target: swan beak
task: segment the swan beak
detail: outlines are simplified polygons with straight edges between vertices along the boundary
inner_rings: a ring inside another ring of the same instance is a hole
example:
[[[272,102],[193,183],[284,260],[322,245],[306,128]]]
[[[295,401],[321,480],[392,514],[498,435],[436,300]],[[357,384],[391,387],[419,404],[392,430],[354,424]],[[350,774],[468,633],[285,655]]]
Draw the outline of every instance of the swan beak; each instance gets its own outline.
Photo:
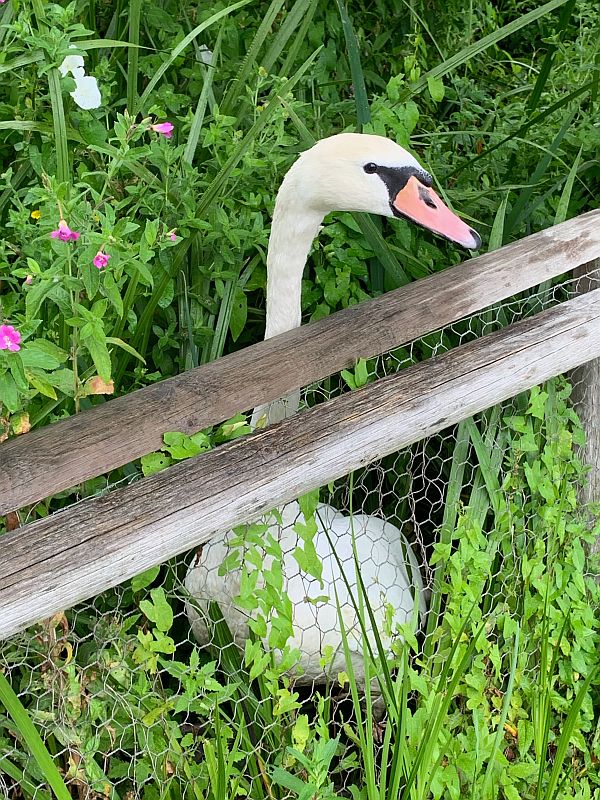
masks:
[[[480,248],[482,243],[480,236],[446,206],[439,196],[433,189],[422,184],[415,176],[411,176],[404,187],[397,194],[391,204],[392,210],[395,215],[406,218],[438,234],[451,241],[471,250],[476,250]]]

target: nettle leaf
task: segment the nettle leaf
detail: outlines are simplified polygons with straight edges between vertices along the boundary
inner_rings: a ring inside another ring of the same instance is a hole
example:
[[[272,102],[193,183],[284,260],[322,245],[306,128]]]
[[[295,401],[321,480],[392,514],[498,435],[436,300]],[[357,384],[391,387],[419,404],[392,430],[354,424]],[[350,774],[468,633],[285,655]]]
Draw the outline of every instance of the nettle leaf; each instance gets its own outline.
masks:
[[[106,272],[101,287],[101,291],[112,305],[119,317],[123,316],[123,301],[118,287],[111,272]]]
[[[247,318],[247,298],[243,289],[237,288],[235,292],[232,304],[230,320],[229,326],[233,340],[237,341],[246,324]]]
[[[148,245],[151,247],[153,246],[157,239],[159,223],[158,220],[147,220],[144,232],[144,237]]]
[[[359,388],[367,384],[368,380],[368,369],[366,360],[360,357],[356,363],[354,375],[356,387]]]
[[[166,432],[163,437],[165,448],[174,460],[180,460],[192,457],[211,448],[211,444],[209,438],[202,432],[189,436],[180,432]]]
[[[134,592],[138,592],[153,583],[160,571],[160,564],[147,570],[132,578],[131,583],[132,589]]]
[[[19,405],[19,395],[16,384],[11,374],[4,373],[0,375],[0,405],[3,404],[11,412],[17,412]]]
[[[63,349],[53,343],[43,339],[37,339],[26,342],[23,346],[20,353],[23,364],[25,368],[39,368],[47,370],[52,370],[56,369],[68,359],[68,353]]]
[[[79,271],[89,300],[92,301],[96,295],[100,286],[101,276],[101,271],[93,264],[91,259],[81,259],[79,263]]]
[[[141,459],[142,471],[145,477],[155,474],[172,465],[173,461],[170,456],[165,453],[160,452],[156,452],[145,455]]]
[[[86,117],[78,122],[78,131],[87,144],[102,145],[106,143],[107,139],[107,131],[105,126],[100,122],[92,117]]]
[[[27,391],[28,387],[28,384],[21,356],[21,353],[12,356],[9,361],[10,371],[14,379],[18,389],[23,392]]]
[[[169,280],[166,285],[163,293],[158,301],[158,306],[161,308],[167,308],[172,304],[175,293],[175,284],[174,280]]]
[[[139,260],[133,259],[130,263],[138,274],[138,278],[141,283],[146,286],[153,288],[154,284],[154,280],[152,274],[146,264]]]
[[[302,571],[322,582],[322,577],[323,566],[319,557],[314,544],[313,540],[305,540],[303,549],[297,547],[293,552],[293,556]]]
[[[298,498],[298,503],[301,511],[305,519],[313,518],[319,503],[319,488],[312,491],[307,493],[306,493]]]
[[[39,310],[43,302],[48,295],[56,286],[53,280],[41,280],[33,285],[27,292],[25,302],[26,318],[30,320],[36,317]]]
[[[529,414],[538,419],[543,420],[545,416],[545,406],[549,396],[547,392],[540,390],[539,387],[534,387],[530,393],[530,402],[527,411]]]
[[[99,332],[97,327],[91,327],[90,335],[82,336],[82,344],[88,351],[93,361],[99,376],[106,382],[111,381],[111,360],[104,335]],[[82,331],[89,326],[87,322]]]
[[[139,605],[140,609],[149,620],[155,624],[159,631],[165,633],[170,630],[173,623],[173,611],[167,599],[163,588],[159,587],[151,590],[151,601],[146,600],[142,600]]]
[[[38,373],[28,373],[28,382],[38,391],[45,396],[55,400],[57,399],[57,395],[53,387],[46,378]]]
[[[434,102],[440,102],[443,100],[445,93],[445,88],[442,79],[430,75],[427,80],[427,83],[430,95]]]

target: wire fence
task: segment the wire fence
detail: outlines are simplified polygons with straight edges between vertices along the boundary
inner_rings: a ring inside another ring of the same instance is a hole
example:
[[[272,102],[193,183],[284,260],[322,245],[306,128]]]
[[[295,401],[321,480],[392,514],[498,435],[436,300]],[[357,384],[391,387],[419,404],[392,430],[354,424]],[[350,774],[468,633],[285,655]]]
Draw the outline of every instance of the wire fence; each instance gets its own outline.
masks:
[[[390,771],[391,742],[401,739],[406,765],[414,764],[424,739],[431,742],[429,773],[423,765],[411,797],[534,797],[541,759],[552,771],[569,711],[593,665],[600,635],[592,607],[600,598],[586,550],[596,533],[577,497],[585,476],[577,453],[583,441],[568,376],[554,380],[387,457],[199,548],[0,643],[0,664],[65,777],[74,798],[281,798],[302,796],[302,784],[315,790],[305,796],[363,798],[370,768],[362,737],[373,729],[373,774],[378,786]],[[555,282],[487,310],[305,390],[304,404],[313,405],[370,380],[396,372],[570,298],[578,289],[571,280]],[[587,694],[569,740],[568,761],[561,785],[564,796],[599,797],[600,726]],[[0,794],[9,799],[52,797],[41,773],[9,716],[0,712]],[[549,697],[548,741],[540,740],[540,698]]]

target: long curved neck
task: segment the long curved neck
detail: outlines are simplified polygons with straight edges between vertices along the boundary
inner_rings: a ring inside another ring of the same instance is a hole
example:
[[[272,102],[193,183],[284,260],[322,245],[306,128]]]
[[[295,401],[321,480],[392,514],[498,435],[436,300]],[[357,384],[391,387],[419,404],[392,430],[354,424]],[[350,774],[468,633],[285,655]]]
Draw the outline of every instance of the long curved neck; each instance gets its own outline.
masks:
[[[292,169],[282,183],[276,201],[271,230],[267,260],[267,290],[265,339],[299,326],[301,322],[301,285],[303,272],[311,245],[318,232],[324,214],[302,206],[302,192],[296,177],[296,170]]]

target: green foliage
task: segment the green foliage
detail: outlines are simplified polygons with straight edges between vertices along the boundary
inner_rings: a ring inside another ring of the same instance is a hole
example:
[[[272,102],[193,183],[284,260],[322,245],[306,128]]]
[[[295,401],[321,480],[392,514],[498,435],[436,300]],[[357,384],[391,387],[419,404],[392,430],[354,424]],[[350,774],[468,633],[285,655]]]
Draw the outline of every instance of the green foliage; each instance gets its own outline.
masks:
[[[596,5],[588,0],[527,4],[516,0],[433,3],[376,0],[370,7],[314,0],[197,4],[173,2],[48,3],[10,0],[0,6],[0,225],[0,324],[14,325],[22,335],[20,351],[0,350],[0,439],[40,426],[213,359],[262,338],[269,216],[280,179],[298,152],[322,136],[354,128],[389,136],[417,153],[460,213],[482,231],[491,249],[589,209],[598,193],[600,133],[597,126],[600,32]],[[119,589],[1,645],[0,698],[0,781],[17,797],[77,796],[153,800],[335,798],[591,800],[600,796],[598,714],[599,588],[587,571],[586,551],[595,534],[576,498],[584,474],[574,451],[582,436],[563,382],[553,381],[506,406],[461,423],[448,457],[446,494],[430,562],[434,579],[425,639],[402,629],[391,659],[365,649],[366,673],[381,684],[361,706],[350,659],[342,681],[351,693],[353,712],[340,722],[327,691],[305,702],[287,673],[297,656],[289,646],[291,608],[280,567],[280,548],[260,523],[238,531],[240,549],[223,569],[245,562],[239,601],[252,617],[252,636],[241,655],[215,609],[216,653],[209,655],[190,642],[181,593],[181,565],[152,568]],[[463,257],[448,244],[402,222],[339,213],[326,220],[303,280],[303,318],[314,320],[445,267]],[[109,476],[112,481],[155,472],[250,431],[244,414],[194,436],[169,433],[161,450]],[[103,106],[87,112],[70,97],[75,82],[57,70],[64,57],[78,53],[100,84]],[[296,524],[298,568],[319,580],[323,572],[313,544],[318,493],[300,499],[304,520]],[[377,364],[361,360],[338,379],[354,390],[375,377]],[[446,333],[430,337],[412,350],[413,360],[459,340]],[[39,518],[75,499],[72,491],[27,510],[27,519]],[[373,736],[374,706],[381,694],[389,719],[379,743]],[[62,219],[81,236],[75,242],[50,238]],[[168,120],[176,127],[170,140],[151,126]],[[392,469],[385,477],[391,487],[404,478]],[[100,269],[92,262],[99,252],[111,257]],[[360,614],[369,614],[364,597],[356,598]],[[84,487],[99,492],[105,480]]]

